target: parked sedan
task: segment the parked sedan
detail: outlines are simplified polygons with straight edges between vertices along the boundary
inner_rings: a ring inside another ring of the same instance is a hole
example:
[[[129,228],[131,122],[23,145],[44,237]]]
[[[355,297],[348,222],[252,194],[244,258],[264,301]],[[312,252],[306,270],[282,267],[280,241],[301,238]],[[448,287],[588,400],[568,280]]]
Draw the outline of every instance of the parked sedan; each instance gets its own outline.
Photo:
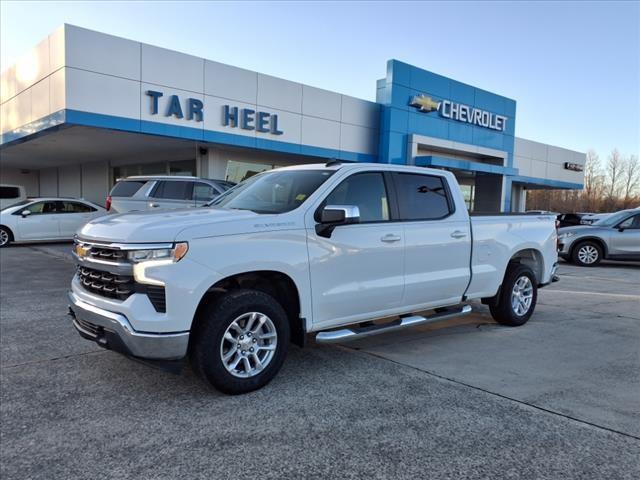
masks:
[[[560,228],[558,232],[559,248],[559,256],[580,266],[596,266],[602,259],[623,260],[640,260],[640,213],[639,209],[619,211],[595,222],[591,225],[584,225],[572,227]]]
[[[0,247],[4,247],[13,242],[28,242],[72,239],[78,229],[91,220],[106,214],[106,209],[85,200],[61,198],[35,198],[22,201],[0,211]]]

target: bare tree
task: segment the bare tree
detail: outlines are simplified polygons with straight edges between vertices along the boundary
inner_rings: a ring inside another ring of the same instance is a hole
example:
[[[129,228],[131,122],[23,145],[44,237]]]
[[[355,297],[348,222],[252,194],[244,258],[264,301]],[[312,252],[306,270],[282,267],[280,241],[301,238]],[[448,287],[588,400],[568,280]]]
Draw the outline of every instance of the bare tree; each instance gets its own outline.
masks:
[[[608,202],[610,208],[615,203],[619,193],[623,166],[621,156],[618,150],[614,149],[609,156],[606,169],[607,169],[607,180],[606,195]]]
[[[582,193],[583,202],[582,203],[582,209],[589,211],[593,211],[602,195],[604,186],[604,178],[598,154],[591,148],[586,154],[586,160],[584,170],[584,189]]]
[[[640,183],[640,164],[636,155],[632,155],[623,162],[622,175],[623,191],[624,193],[623,208],[627,208],[629,205],[634,193],[637,189]]]

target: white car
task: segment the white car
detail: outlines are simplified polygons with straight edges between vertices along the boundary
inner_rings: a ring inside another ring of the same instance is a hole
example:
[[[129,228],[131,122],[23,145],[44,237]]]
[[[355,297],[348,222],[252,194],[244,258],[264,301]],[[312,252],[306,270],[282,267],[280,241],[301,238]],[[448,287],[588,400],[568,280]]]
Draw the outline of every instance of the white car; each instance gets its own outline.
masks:
[[[68,296],[74,326],[81,336],[111,350],[166,365],[189,357],[195,371],[223,392],[238,394],[264,386],[277,372],[286,356],[289,340],[303,346],[308,333],[315,333],[317,342],[340,342],[471,313],[470,299],[483,299],[498,323],[511,326],[524,325],[534,312],[538,288],[554,281],[557,264],[555,215],[541,214],[469,216],[460,187],[451,171],[380,164],[346,164],[334,163],[281,168],[253,176],[213,200],[209,207],[109,215],[88,223],[79,232],[73,254],[78,265]],[[385,323],[370,322],[395,317]]]
[[[23,186],[15,185],[0,184],[0,210],[8,207],[26,199],[27,198],[25,189]]]
[[[107,214],[106,209],[85,200],[64,198],[35,198],[24,200],[0,211],[0,247],[5,247],[14,242],[28,242],[62,240],[71,240],[77,231],[86,223],[93,219]]]

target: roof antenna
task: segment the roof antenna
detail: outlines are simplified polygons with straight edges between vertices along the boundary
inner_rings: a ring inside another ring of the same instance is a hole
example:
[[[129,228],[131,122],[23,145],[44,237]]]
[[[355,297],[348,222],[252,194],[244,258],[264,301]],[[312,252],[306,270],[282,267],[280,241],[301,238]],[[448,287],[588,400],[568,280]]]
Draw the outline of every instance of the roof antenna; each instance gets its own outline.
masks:
[[[342,163],[342,161],[335,158],[331,158],[325,165],[327,167],[335,166],[337,165],[341,165]]]

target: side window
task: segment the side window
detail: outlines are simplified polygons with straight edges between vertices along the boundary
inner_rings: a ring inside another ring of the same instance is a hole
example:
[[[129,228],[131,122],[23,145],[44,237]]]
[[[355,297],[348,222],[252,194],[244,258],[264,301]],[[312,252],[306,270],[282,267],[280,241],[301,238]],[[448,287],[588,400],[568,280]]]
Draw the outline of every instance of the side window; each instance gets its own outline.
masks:
[[[193,200],[199,202],[204,202],[212,200],[218,193],[213,187],[207,184],[201,183],[195,183],[193,187]]]
[[[640,215],[638,215],[630,217],[619,224],[618,228],[631,229],[636,229],[640,228]]]
[[[177,200],[187,200],[191,198],[192,187],[193,183],[186,181],[160,181],[151,195],[151,197],[164,199]]]
[[[95,211],[95,209],[83,203],[75,202],[64,201],[59,203],[63,204],[59,210],[62,213],[86,213],[90,212]]]
[[[47,202],[43,201],[41,202],[37,202],[32,204],[17,212],[19,215],[22,211],[26,210],[30,211],[32,215],[37,214],[48,214],[57,212],[56,203],[51,201]]]
[[[395,176],[400,212],[400,216],[402,220],[431,220],[438,219],[448,216],[452,211],[447,191],[442,177],[431,175],[397,173]]]
[[[324,203],[326,205],[351,205],[358,206],[360,213],[360,222],[376,222],[389,220],[389,211],[388,198],[383,176],[381,173],[375,173],[361,173],[350,176],[334,189],[332,193],[327,197]]]

